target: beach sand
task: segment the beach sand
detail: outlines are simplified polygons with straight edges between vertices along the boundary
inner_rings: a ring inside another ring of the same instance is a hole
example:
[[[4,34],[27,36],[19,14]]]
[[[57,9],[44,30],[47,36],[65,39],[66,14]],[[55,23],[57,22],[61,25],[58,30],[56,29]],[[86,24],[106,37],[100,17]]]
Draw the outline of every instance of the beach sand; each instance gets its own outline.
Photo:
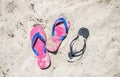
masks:
[[[120,77],[120,0],[0,0],[0,77]],[[71,24],[69,32],[67,37],[62,43],[57,53],[58,54],[55,54],[49,53],[51,60],[51,65],[48,69],[42,70],[38,67],[36,60],[37,60],[31,48],[30,32],[34,24],[41,24],[46,32],[46,36],[49,37],[50,35],[51,29],[54,22],[59,16],[63,16],[68,20],[69,20]],[[89,32],[89,36],[87,40],[87,45],[86,50],[82,58],[78,61],[71,63],[67,61],[68,57],[68,52],[70,51],[69,47],[70,43],[77,35],[78,30],[83,27],[88,28]]]

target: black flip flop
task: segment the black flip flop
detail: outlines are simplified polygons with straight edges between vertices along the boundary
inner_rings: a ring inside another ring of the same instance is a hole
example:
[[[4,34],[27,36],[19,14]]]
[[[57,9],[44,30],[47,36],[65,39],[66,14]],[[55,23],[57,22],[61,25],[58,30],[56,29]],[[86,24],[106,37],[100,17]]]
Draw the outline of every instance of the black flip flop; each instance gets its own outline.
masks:
[[[86,42],[89,35],[89,30],[86,28],[83,27],[79,29],[81,30],[78,31],[77,37],[72,40],[70,44],[70,52],[68,53],[69,59],[69,60],[67,61],[72,62],[79,60],[83,55],[86,49]],[[77,39],[79,39],[80,36],[84,37],[83,38],[84,44],[82,48],[83,49],[81,49],[78,51],[73,50],[74,43],[75,43]],[[75,60],[71,60],[74,58],[77,57],[77,59]]]

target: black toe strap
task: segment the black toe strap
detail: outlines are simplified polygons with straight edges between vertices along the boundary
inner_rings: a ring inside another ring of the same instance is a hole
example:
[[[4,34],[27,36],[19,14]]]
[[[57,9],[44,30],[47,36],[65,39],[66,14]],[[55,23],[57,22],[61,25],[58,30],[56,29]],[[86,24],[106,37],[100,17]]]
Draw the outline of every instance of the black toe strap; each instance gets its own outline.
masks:
[[[84,54],[84,53],[86,49],[86,39],[84,39],[84,44],[81,50],[77,51],[73,51],[73,46],[76,41],[79,37],[78,35],[76,38],[74,38],[70,44],[70,51],[69,55],[73,56],[71,57],[76,57]]]

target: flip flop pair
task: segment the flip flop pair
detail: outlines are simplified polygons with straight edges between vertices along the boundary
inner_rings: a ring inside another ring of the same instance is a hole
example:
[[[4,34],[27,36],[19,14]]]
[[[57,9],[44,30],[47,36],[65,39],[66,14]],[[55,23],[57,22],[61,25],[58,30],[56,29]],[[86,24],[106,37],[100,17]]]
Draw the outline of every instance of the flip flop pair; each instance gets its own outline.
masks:
[[[58,49],[62,42],[66,37],[68,33],[69,27],[70,25],[68,21],[66,21],[66,19],[62,17],[61,17],[57,19],[53,25],[52,31],[52,35],[50,36],[52,36],[51,41],[52,39],[52,43],[53,45],[54,43],[54,48],[52,44],[51,47],[50,44],[46,44],[46,41],[50,41],[46,39],[46,36],[44,30],[42,26],[38,24],[36,25],[34,25],[34,27],[31,31],[30,36],[32,44],[32,49],[35,54],[37,58],[37,62],[38,66],[42,69],[45,69],[49,67],[51,63],[50,57],[49,56],[48,51],[51,52],[57,52]]]

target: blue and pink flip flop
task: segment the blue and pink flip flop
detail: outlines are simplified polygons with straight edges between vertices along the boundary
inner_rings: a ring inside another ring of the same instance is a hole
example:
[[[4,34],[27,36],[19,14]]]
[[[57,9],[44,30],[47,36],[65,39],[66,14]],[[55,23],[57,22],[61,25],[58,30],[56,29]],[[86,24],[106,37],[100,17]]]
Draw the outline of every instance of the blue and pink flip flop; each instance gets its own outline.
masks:
[[[40,68],[43,69],[44,69],[50,66],[51,61],[50,60],[50,56],[49,58],[48,52],[46,48],[46,36],[44,31],[41,25],[37,24],[39,25],[34,25],[34,27],[31,31],[30,36],[32,44],[32,49],[37,57],[37,62]]]
[[[60,46],[62,42],[66,37],[68,33],[70,25],[69,21],[66,21],[66,19],[62,17],[59,17],[54,23],[52,29],[52,31],[51,36],[52,36],[50,40],[51,40],[51,43],[48,43],[46,47],[47,47],[48,51],[52,52],[56,52]],[[49,41],[49,40],[48,39],[48,41]]]

